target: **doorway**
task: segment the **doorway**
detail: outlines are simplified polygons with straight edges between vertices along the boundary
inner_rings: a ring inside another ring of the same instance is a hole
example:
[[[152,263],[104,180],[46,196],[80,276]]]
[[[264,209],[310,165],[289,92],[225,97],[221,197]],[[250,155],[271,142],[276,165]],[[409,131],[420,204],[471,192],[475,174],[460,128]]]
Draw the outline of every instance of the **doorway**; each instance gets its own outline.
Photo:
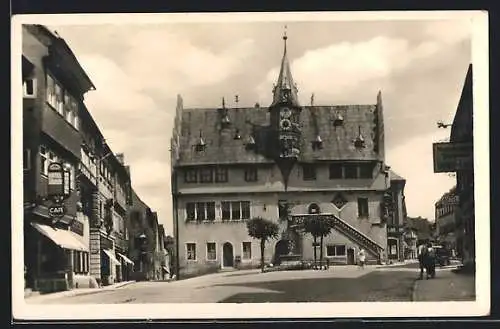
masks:
[[[279,265],[281,261],[280,260],[281,257],[279,256],[286,255],[287,255],[289,251],[289,245],[287,240],[281,240],[276,243],[275,250],[274,263],[275,265]]]
[[[353,248],[349,248],[347,251],[347,265],[355,265],[355,255],[354,250]]]
[[[231,243],[230,242],[226,242],[223,246],[223,262],[222,267],[233,267],[234,265],[233,247]]]

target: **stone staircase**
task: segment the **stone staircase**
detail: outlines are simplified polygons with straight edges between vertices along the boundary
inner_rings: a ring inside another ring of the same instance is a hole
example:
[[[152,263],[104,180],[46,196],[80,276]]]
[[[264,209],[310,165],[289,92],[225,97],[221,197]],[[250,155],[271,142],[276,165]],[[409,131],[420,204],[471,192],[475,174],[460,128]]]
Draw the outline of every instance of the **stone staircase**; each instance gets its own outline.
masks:
[[[334,228],[338,231],[346,236],[351,239],[368,252],[375,256],[378,261],[381,253],[380,252],[384,250],[384,248],[372,239],[349,224],[338,217],[333,215],[334,221]]]

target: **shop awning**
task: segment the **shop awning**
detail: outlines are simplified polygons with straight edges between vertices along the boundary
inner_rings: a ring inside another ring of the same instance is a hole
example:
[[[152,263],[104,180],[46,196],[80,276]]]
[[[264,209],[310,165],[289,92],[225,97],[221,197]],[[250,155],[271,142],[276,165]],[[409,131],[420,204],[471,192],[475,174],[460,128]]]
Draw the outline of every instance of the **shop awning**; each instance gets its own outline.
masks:
[[[88,247],[83,244],[78,238],[78,235],[68,230],[65,230],[52,227],[48,225],[37,223],[30,223],[35,229],[61,247],[65,249],[75,250],[80,251],[89,251]]]
[[[117,260],[114,254],[111,250],[103,249],[104,253],[109,257],[110,261],[116,265],[121,265],[121,262]]]
[[[119,257],[120,257],[126,262],[133,265],[134,263],[134,262],[124,255],[120,253],[117,253]]]

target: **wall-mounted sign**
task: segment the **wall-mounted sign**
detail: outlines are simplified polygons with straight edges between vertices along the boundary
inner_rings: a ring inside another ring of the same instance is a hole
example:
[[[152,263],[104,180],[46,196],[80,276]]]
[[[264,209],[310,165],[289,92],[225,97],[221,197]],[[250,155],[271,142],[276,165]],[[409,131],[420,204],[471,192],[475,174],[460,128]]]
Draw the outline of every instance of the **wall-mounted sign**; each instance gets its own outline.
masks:
[[[62,218],[66,213],[66,208],[64,205],[60,204],[56,204],[48,207],[48,213],[51,218],[55,219]]]
[[[57,162],[49,163],[48,170],[48,197],[59,197],[64,195],[64,170],[62,164]]]
[[[434,143],[433,146],[434,172],[439,173],[454,172],[464,170],[473,170],[473,147],[472,143]]]

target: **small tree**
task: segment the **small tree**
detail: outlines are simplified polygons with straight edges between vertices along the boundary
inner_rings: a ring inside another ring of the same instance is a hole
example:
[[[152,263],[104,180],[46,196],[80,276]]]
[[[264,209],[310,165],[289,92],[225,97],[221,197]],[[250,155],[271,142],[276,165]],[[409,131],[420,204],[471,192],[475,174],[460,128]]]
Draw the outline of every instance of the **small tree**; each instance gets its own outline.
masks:
[[[311,215],[306,218],[304,222],[304,231],[312,235],[314,244],[314,263],[316,267],[317,258],[316,247],[318,236],[320,239],[320,262],[322,262],[323,256],[323,238],[329,235],[333,227],[333,220],[326,218],[321,218],[315,215]]]
[[[265,243],[270,239],[277,239],[279,232],[279,228],[277,224],[269,220],[265,219],[261,217],[256,217],[249,220],[247,224],[248,233],[252,238],[260,240],[261,258],[261,271],[264,272],[264,257]]]

